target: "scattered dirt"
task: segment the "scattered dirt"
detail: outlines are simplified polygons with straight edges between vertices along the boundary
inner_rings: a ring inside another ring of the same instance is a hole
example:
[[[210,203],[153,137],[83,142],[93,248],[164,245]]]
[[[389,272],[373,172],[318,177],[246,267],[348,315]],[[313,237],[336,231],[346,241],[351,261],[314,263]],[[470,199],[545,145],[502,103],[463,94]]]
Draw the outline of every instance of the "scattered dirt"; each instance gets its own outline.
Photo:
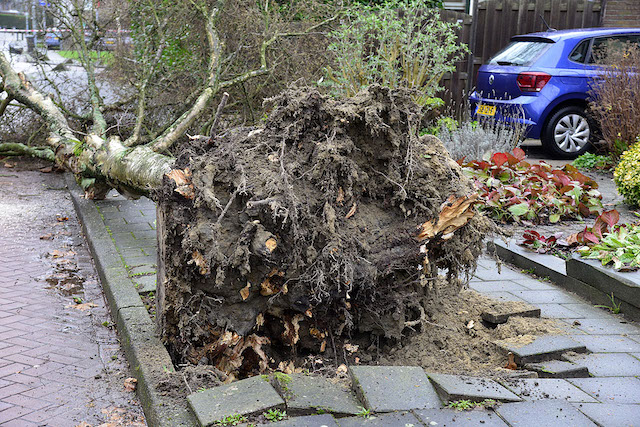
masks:
[[[161,210],[158,226],[165,225],[160,257],[163,290],[159,292],[158,312],[163,314],[163,337],[177,363],[205,361],[242,376],[272,367],[293,356],[338,351],[342,337],[364,335],[397,342],[411,331],[444,294],[436,289],[458,290],[475,267],[484,239],[494,228],[483,216],[465,210],[466,198],[476,192],[435,136],[417,137],[421,116],[409,93],[373,87],[350,99],[338,102],[311,89],[290,90],[269,101],[273,110],[263,129],[236,129],[210,141],[195,141],[184,147],[158,198]],[[420,243],[417,227],[430,221],[432,226],[421,229],[428,238]],[[442,219],[445,211],[458,217]]]

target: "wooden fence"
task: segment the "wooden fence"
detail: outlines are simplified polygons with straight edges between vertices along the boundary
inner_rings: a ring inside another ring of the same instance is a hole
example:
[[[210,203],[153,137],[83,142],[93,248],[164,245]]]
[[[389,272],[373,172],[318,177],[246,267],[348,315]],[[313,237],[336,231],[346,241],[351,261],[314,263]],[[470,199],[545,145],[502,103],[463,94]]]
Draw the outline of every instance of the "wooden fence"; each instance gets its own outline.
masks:
[[[480,0],[473,16],[467,14],[445,10],[441,11],[441,17],[444,21],[461,23],[461,27],[458,31],[458,40],[468,45],[473,54],[466,60],[456,64],[456,72],[444,77],[442,83],[445,89],[442,97],[452,108],[451,113],[460,116],[465,110],[465,100],[469,91],[474,87],[476,73],[480,65],[485,62],[507,44],[512,36],[546,30],[542,17],[553,28],[558,30],[576,28],[601,27],[602,5],[601,0]]]

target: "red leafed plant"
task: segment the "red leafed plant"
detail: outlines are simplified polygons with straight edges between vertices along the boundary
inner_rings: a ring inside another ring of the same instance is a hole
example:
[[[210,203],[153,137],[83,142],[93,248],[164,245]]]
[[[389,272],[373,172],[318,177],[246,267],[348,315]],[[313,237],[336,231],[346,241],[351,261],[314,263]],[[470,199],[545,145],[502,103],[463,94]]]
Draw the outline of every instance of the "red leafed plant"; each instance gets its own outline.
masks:
[[[521,148],[515,148],[512,153],[495,153],[489,160],[476,160],[465,163],[463,159],[459,162],[468,176],[473,180],[480,196],[480,208],[486,211],[495,219],[503,223],[526,221],[533,223],[555,223],[563,219],[581,219],[600,212],[602,208],[601,195],[597,190],[597,183],[581,173],[571,165],[567,165],[561,169],[553,169],[548,163],[530,164],[524,160],[525,154]]]
[[[537,232],[533,230],[525,230],[523,234],[524,239],[520,244],[523,246],[528,247],[534,250],[539,253],[546,253],[557,249],[558,241],[563,233],[557,233],[552,236],[546,237]]]

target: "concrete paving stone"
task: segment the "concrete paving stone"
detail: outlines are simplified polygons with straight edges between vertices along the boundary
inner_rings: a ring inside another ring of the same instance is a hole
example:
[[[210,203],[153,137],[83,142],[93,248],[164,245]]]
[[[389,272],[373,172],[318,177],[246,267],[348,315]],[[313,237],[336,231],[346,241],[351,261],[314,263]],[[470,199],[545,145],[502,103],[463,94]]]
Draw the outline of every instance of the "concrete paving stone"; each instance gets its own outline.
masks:
[[[587,367],[591,375],[598,377],[621,377],[640,376],[640,361],[629,354],[623,353],[592,353],[592,354],[573,356],[564,355],[565,359]]]
[[[579,404],[573,404],[576,408],[601,426],[609,426],[628,427],[640,425],[640,405],[609,404],[599,403],[583,403]]]
[[[625,353],[640,352],[640,343],[621,335],[595,335],[578,334],[569,336],[573,339],[585,345],[588,351],[595,353]]]
[[[596,319],[611,319],[612,317],[609,312],[603,309],[595,307],[591,305],[584,303],[572,303],[570,304],[560,304],[563,306],[581,315],[585,318]]]
[[[561,319],[565,318],[570,319],[580,319],[585,317],[585,316],[574,311],[569,308],[565,305],[556,303],[540,304],[539,303],[535,305],[541,310],[541,317],[546,318],[556,318]]]
[[[321,415],[315,415],[298,417],[290,418],[290,419],[275,423],[260,424],[261,426],[282,427],[340,427],[335,420],[331,415],[327,414],[323,414]]]
[[[356,417],[341,418],[337,421],[341,427],[404,427],[413,426],[417,427],[421,424],[419,419],[414,414],[407,412],[394,412],[396,413],[382,414],[377,414],[368,418]]]
[[[560,290],[527,290],[525,291],[513,291],[512,293],[525,301],[536,304],[549,303],[572,303],[577,301],[576,297],[571,296]]]
[[[352,391],[345,387],[339,384],[335,384],[323,377],[313,376],[302,374],[292,374],[289,381],[274,384],[285,399],[287,404],[287,411],[289,415],[309,415],[317,413],[318,410],[344,416],[357,414],[362,410],[362,405],[356,398]]]
[[[607,377],[603,378],[588,378],[566,379],[601,402],[606,403],[613,403],[636,404],[640,403],[640,379],[629,377]]]
[[[516,310],[509,310],[504,307],[498,306],[481,313],[481,316],[484,321],[495,324],[499,324],[506,323],[510,317],[534,317],[539,318],[541,313],[540,309],[536,307],[530,306],[527,308],[523,308]]]
[[[434,388],[422,368],[413,366],[351,366],[349,369],[354,390],[365,407],[375,412],[383,412],[418,409],[436,408],[441,406],[441,402]]]
[[[488,399],[504,402],[509,402],[520,401],[522,399],[498,383],[490,379],[486,378],[475,377],[444,374],[428,374],[436,389],[444,402],[448,402],[460,400],[470,400],[476,402],[481,402]]]
[[[270,409],[285,409],[285,403],[272,386],[260,376],[256,376],[229,384],[190,394],[187,399],[189,405],[201,426],[209,426],[225,418],[236,414],[245,415],[254,415]]]
[[[565,361],[551,360],[551,361],[536,363],[525,364],[524,368],[537,373],[539,378],[584,378],[589,377],[589,370],[584,366],[578,364]]]
[[[595,424],[573,406],[569,403],[563,400],[536,400],[532,401],[505,404],[498,407],[495,411],[508,423],[514,427],[568,426],[575,427],[595,426]]]
[[[524,300],[513,294],[509,292],[499,291],[497,292],[484,292],[483,295],[501,301],[516,301],[523,302]]]
[[[557,287],[549,281],[542,281],[538,279],[529,277],[516,280],[515,283],[526,288],[530,290],[557,290]]]
[[[637,334],[640,330],[638,327],[623,320],[619,320],[613,317],[609,317],[608,319],[586,319],[580,320],[580,325],[575,326],[575,328],[583,331],[589,334],[600,335],[623,334]]]
[[[481,410],[477,409],[466,411],[461,411],[443,408],[444,409],[434,409],[415,411],[415,415],[427,426],[453,426],[457,425],[464,426],[481,425],[485,427],[502,427],[506,426],[505,422],[497,416],[493,410]]]
[[[551,399],[566,400],[570,402],[586,402],[595,403],[598,401],[592,397],[564,379],[544,378],[539,378],[535,379],[506,379],[499,382],[521,397],[525,400],[534,400]]]
[[[155,273],[154,275],[133,277],[132,280],[136,289],[139,294],[145,294],[151,292],[155,292],[157,289],[157,279]]]
[[[156,231],[152,229],[148,228],[143,231],[144,230],[135,231],[133,232],[134,236],[137,240],[146,240],[153,241],[158,238],[157,237]]]
[[[518,271],[515,271],[503,264],[500,272],[498,272],[498,268],[496,267],[492,269],[482,270],[476,271],[475,276],[480,279],[489,281],[502,280],[508,281],[511,280],[517,281],[523,279],[528,278],[526,275]]]
[[[508,292],[516,290],[527,290],[527,288],[519,285],[514,282],[506,280],[507,281],[489,281],[475,282],[469,287],[479,292],[493,292],[504,291]]]
[[[547,361],[548,360],[558,359],[562,353],[571,351],[581,353],[586,351],[586,346],[565,336],[559,335],[549,335],[547,336],[541,336],[531,343],[521,347],[517,347],[510,343],[499,341],[495,342],[502,348],[513,353],[515,358],[515,362],[519,365],[527,363]]]

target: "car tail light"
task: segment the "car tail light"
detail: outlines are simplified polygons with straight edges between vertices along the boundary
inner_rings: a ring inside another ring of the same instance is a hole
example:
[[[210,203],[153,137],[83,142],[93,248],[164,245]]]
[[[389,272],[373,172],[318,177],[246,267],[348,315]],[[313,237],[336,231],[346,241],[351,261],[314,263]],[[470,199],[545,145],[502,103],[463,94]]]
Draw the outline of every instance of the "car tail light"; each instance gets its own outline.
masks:
[[[551,78],[551,75],[545,73],[539,72],[525,72],[519,74],[517,78],[517,84],[522,92],[540,92],[547,83]]]

